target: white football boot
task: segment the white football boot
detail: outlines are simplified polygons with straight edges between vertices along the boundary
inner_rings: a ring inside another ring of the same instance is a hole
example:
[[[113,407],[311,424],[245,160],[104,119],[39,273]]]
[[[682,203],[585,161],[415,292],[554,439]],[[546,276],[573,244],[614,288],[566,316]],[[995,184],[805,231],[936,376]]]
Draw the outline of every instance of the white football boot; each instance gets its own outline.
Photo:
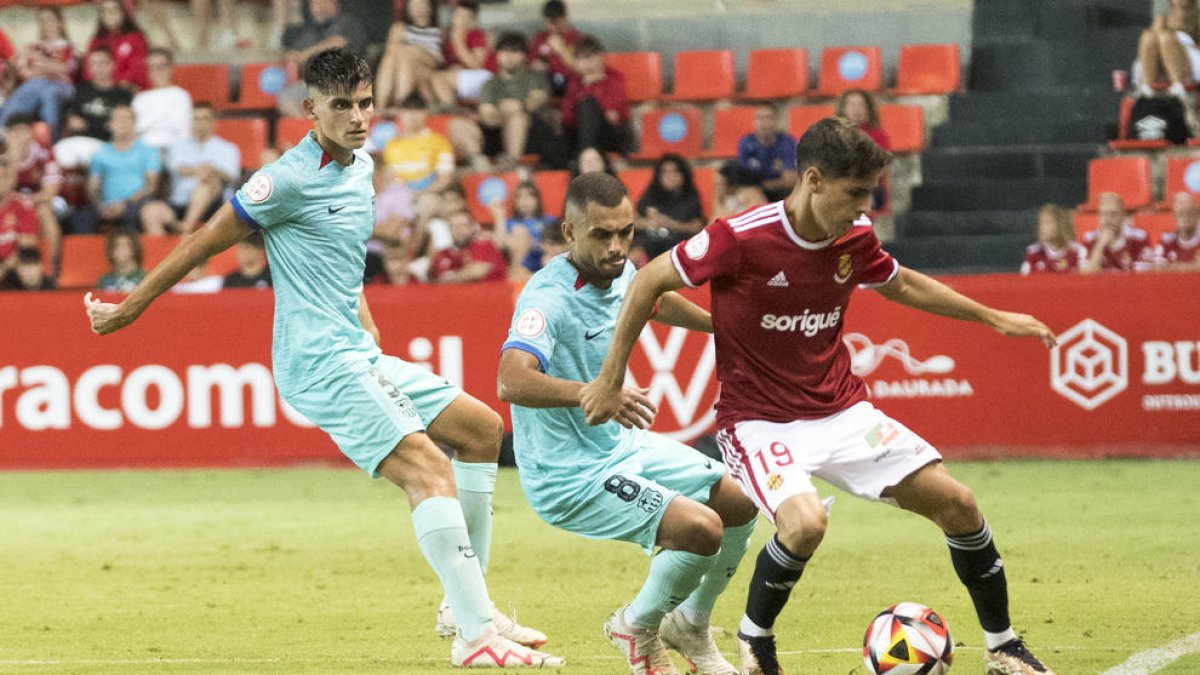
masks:
[[[627,623],[624,617],[627,606],[621,606],[604,623],[604,634],[617,650],[621,652],[626,661],[631,675],[679,675],[660,637],[657,628],[637,628]]]
[[[463,668],[493,668],[497,669],[559,667],[566,665],[564,659],[526,647],[500,635],[494,626],[488,626],[484,634],[477,639],[469,642],[456,634],[451,650],[451,665]]]
[[[701,675],[738,675],[738,670],[725,659],[716,645],[709,626],[695,626],[686,620],[679,611],[675,610],[665,616],[659,628],[660,637],[665,646],[677,652],[689,662],[692,672]]]
[[[536,649],[546,643],[548,639],[545,634],[535,629],[520,625],[512,618],[502,613],[492,605],[492,619],[500,635],[519,644]],[[453,612],[447,599],[444,597],[438,609],[435,630],[440,637],[452,637],[456,635],[456,624]]]

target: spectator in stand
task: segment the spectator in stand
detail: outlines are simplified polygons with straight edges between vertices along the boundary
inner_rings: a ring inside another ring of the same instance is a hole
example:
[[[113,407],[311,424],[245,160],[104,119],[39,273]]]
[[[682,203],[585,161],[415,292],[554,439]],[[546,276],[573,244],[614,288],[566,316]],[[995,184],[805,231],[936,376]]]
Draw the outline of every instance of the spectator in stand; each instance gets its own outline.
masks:
[[[99,290],[128,293],[145,277],[146,273],[143,267],[143,253],[140,238],[136,232],[116,228],[108,234],[105,243],[105,252],[110,268],[96,283]]]
[[[43,243],[43,248],[49,260],[55,261],[55,269],[60,255],[61,230],[60,217],[66,215],[66,203],[59,196],[63,181],[63,174],[50,149],[33,138],[32,117],[28,115],[13,115],[7,119],[5,127],[6,153],[9,167],[15,174],[15,191],[29,200],[36,212]]]
[[[374,283],[401,286],[419,284],[420,280],[413,270],[412,264],[413,260],[411,248],[407,245],[402,243],[390,243],[385,245],[382,255],[383,260],[382,273],[374,278]]]
[[[415,92],[404,101],[401,108],[399,133],[386,144],[382,156],[382,162],[392,180],[405,184],[407,191],[394,191],[393,200],[407,194],[411,204],[427,192],[439,193],[450,186],[454,178],[455,162],[454,150],[449,140],[426,125],[428,103]]]
[[[480,236],[481,228],[464,208],[447,216],[453,239],[453,245],[438,252],[433,257],[429,271],[429,282],[434,283],[468,283],[480,281],[499,281],[507,278],[507,265],[503,255],[491,241]]]
[[[209,273],[207,266],[208,261],[204,260],[191,269],[183,278],[170,289],[170,293],[190,295],[218,293],[222,289],[224,279],[222,275]]]
[[[626,94],[625,79],[621,73],[605,65],[605,49],[601,42],[593,36],[582,36],[576,48],[575,66],[579,75],[568,82],[562,105],[563,125],[576,138],[576,148],[594,147],[605,152],[627,153],[630,139],[630,111]]]
[[[736,163],[757,178],[770,200],[781,200],[791,192],[797,179],[795,156],[796,139],[787,133],[779,130],[778,109],[771,103],[761,103],[755,106],[754,122],[755,131],[741,138],[738,143]]]
[[[227,51],[235,48],[239,41],[237,32],[234,0],[216,0],[216,10],[219,33],[215,42],[210,44],[210,29],[212,0],[191,0],[190,4],[195,28],[195,47],[199,50]]]
[[[490,157],[497,157],[498,168],[502,171],[513,169],[522,155],[528,151],[535,151],[542,157],[544,166],[558,168],[565,164],[562,149],[554,141],[557,137],[554,127],[545,119],[549,101],[545,78],[529,69],[525,63],[527,50],[524,37],[512,32],[502,35],[497,45],[498,74],[484,85],[479,101],[479,124],[484,138],[483,153]]]
[[[881,147],[886,150],[890,150],[890,139],[881,126],[875,99],[869,92],[859,89],[850,89],[840,95],[836,104],[836,115],[857,125]],[[888,199],[888,175],[886,171],[881,176],[879,184],[873,194],[872,205],[873,210],[883,209]]]
[[[167,202],[154,201],[143,210],[142,217],[147,232],[169,231],[189,233],[212,216],[224,201],[227,189],[240,175],[241,156],[238,147],[232,143],[214,135],[216,112],[211,104],[203,102],[193,107],[190,137],[175,142],[168,149],[166,156],[166,167],[170,177],[170,191]]]
[[[1131,225],[1121,197],[1113,192],[1104,192],[1098,198],[1099,223],[1097,229],[1084,234],[1084,244],[1088,250],[1088,257],[1080,263],[1079,272],[1087,274],[1103,271],[1128,271],[1149,269],[1152,263],[1153,251],[1146,232]]]
[[[1200,210],[1195,198],[1189,192],[1180,192],[1175,195],[1173,202],[1173,210],[1176,226],[1174,231],[1164,232],[1161,236],[1155,251],[1155,263],[1171,271],[1195,271],[1200,269]]]
[[[146,61],[151,85],[134,96],[132,104],[137,120],[137,136],[145,144],[165,152],[174,143],[191,138],[193,102],[189,93],[172,82],[173,56],[169,49],[155,48],[149,51]]]
[[[86,61],[92,80],[81,82],[75,89],[75,94],[67,106],[64,127],[64,137],[55,144],[54,153],[61,166],[70,169],[88,166],[92,157],[104,143],[112,138],[109,126],[112,110],[118,106],[131,106],[133,95],[129,89],[117,85],[114,79],[114,63],[111,51],[106,48],[98,48],[87,54]]]
[[[308,0],[308,13],[302,22],[288,25],[283,34],[284,63],[292,83],[276,98],[280,113],[286,116],[303,117],[302,101],[307,97],[307,90],[300,77],[309,58],[324,50],[337,47],[344,47],[359,54],[366,47],[366,32],[357,18],[341,12],[339,0]]]
[[[36,212],[30,203],[14,189],[15,183],[15,171],[10,165],[6,155],[0,153],[0,280],[4,280],[16,268],[18,249],[29,248],[38,249],[38,222]]]
[[[260,232],[255,232],[236,245],[236,254],[238,266],[237,271],[227,274],[223,281],[223,288],[252,288],[263,289],[272,287],[271,277],[265,250],[265,242]]]
[[[554,217],[545,215],[542,197],[536,184],[526,181],[516,187],[511,202],[511,211],[507,213],[502,202],[489,205],[493,213],[493,221],[498,226],[503,222],[503,233],[496,237],[498,243],[507,255],[509,262],[509,278],[524,279],[541,268],[542,253],[540,245],[544,229],[557,221]]]
[[[561,219],[555,219],[555,221],[543,228],[541,244],[542,253],[541,266],[546,267],[552,259],[557,256],[567,252],[569,250],[569,246],[562,231],[562,223]]]
[[[698,232],[705,224],[700,195],[695,185],[691,167],[685,158],[675,153],[666,153],[655,163],[651,181],[636,203],[637,218],[633,246],[645,252],[647,262]]]
[[[386,116],[391,114],[395,106],[404,101],[414,93],[419,93],[430,105],[438,100],[433,88],[432,78],[435,70],[444,64],[443,37],[438,24],[438,5],[436,0],[406,0],[400,20],[394,23],[390,29],[384,53],[377,67],[374,90],[377,108]]]
[[[0,288],[8,288],[12,290],[37,291],[52,290],[56,288],[54,281],[45,275],[40,254],[37,248],[21,248],[17,250],[15,267],[9,276],[9,281],[0,284]],[[4,279],[0,277],[0,283]]]
[[[16,53],[10,40],[5,32],[0,27],[0,106],[6,101],[10,93],[16,84],[16,78],[15,59]]]
[[[727,218],[769,201],[756,175],[747,171],[737,164],[727,163],[716,174],[714,178],[713,210],[712,219]]]
[[[150,87],[146,64],[148,45],[144,34],[126,7],[118,0],[100,0],[98,4],[99,18],[96,31],[88,46],[87,53],[90,54],[100,48],[107,48],[114,61],[114,69],[113,78],[117,84],[129,87],[135,91]],[[86,60],[83,79],[90,81],[93,77],[90,60]]]
[[[37,10],[38,40],[26,46],[17,57],[16,66],[19,77],[23,80],[0,109],[0,128],[14,115],[35,115],[49,125],[52,139],[58,139],[62,118],[62,108],[74,93],[73,79],[78,68],[78,59],[73,46],[67,38],[61,10],[57,7],[45,7]]]
[[[1155,17],[1150,27],[1142,33],[1138,45],[1137,58],[1133,66],[1131,79],[1136,86],[1139,97],[1151,97],[1155,95],[1153,86],[1161,82],[1169,84],[1168,93],[1181,99],[1187,104],[1187,86],[1193,84],[1200,75],[1200,49],[1197,45],[1197,40],[1200,36],[1200,14],[1195,0],[1170,0],[1167,12]]]
[[[1057,205],[1047,204],[1039,208],[1037,224],[1038,242],[1027,247],[1024,261],[1020,269],[1020,274],[1027,275],[1032,272],[1043,273],[1065,273],[1078,271],[1080,264],[1087,256],[1087,249],[1077,242],[1071,212]]]
[[[603,172],[616,177],[616,172],[606,154],[593,147],[584,147],[571,164],[572,178],[591,172]]]
[[[566,4],[561,0],[547,0],[543,6],[542,12],[544,28],[534,34],[529,48],[530,62],[533,70],[546,74],[552,96],[561,97],[565,94],[568,81],[576,76],[575,49],[583,35],[573,26],[568,17]]]
[[[167,233],[160,219],[143,220],[142,213],[148,208],[152,211],[160,206],[153,198],[158,188],[161,165],[161,153],[137,140],[134,132],[136,120],[132,107],[118,106],[113,110],[111,124],[113,140],[102,147],[92,159],[88,181],[88,204],[75,210],[70,219],[72,233],[81,234],[94,233],[101,222],[114,223],[129,229],[137,229],[142,226],[146,234],[161,235]]]
[[[446,109],[453,109],[460,99],[473,101],[479,99],[481,90],[485,83],[492,78],[498,67],[496,54],[492,51],[489,36],[479,25],[479,0],[458,0],[452,10],[450,27],[443,42],[444,68],[435,73],[432,81],[435,95],[440,106]]]

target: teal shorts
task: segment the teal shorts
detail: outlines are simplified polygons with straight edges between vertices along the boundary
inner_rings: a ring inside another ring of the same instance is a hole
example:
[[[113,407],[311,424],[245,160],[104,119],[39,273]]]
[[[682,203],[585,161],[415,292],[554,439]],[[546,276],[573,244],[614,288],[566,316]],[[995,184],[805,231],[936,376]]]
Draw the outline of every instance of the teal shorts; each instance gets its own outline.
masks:
[[[366,372],[357,373],[348,368],[324,379],[298,393],[283,395],[286,401],[333,439],[343,454],[373,477],[378,478],[377,466],[409,434],[422,431],[463,392],[460,388],[423,368],[385,354],[368,364]]]
[[[588,538],[625,541],[637,544],[649,554],[653,552],[660,523],[670,501],[678,494],[704,504],[708,502],[713,487],[725,474],[724,465],[686,445],[654,433],[647,433],[638,447],[613,456],[606,464],[595,468],[579,467],[579,471],[570,474],[547,471],[520,472],[523,490],[534,511],[549,524]]]

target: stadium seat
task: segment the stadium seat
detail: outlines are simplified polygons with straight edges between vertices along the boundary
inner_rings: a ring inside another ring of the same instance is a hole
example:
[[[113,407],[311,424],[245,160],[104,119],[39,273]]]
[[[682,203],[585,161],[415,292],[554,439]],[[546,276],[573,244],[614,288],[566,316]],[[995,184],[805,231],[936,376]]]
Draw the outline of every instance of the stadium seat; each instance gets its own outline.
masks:
[[[1189,192],[1195,197],[1200,198],[1200,158],[1193,156],[1179,156],[1177,157],[1169,157],[1166,162],[1165,183],[1162,202],[1159,207],[1170,211],[1175,194],[1181,192]]]
[[[287,86],[287,75],[283,67],[276,63],[265,63],[243,64],[240,68],[238,98],[229,107],[238,110],[274,110],[276,106],[276,96]]]
[[[1151,151],[1164,150],[1170,147],[1170,143],[1166,139],[1152,140],[1122,139],[1109,141],[1108,146],[1113,152],[1144,151]]]
[[[105,252],[106,235],[94,234],[90,235],[73,235],[62,238],[62,260],[58,284],[60,289],[84,289],[95,288],[100,277],[110,271]],[[178,235],[144,236],[140,238],[143,250],[143,267],[148,270],[162,260],[181,241]],[[237,269],[236,247],[231,247],[211,258],[208,265],[208,272],[223,275]]]
[[[960,90],[961,74],[958,44],[949,44],[930,44],[904,45],[900,47],[897,69],[897,84],[890,92],[892,96],[947,94]]]
[[[239,148],[241,155],[241,165],[243,169],[254,169],[259,166],[263,150],[267,147],[268,137],[267,121],[263,118],[255,117],[251,118],[220,118],[216,120],[214,134],[233,143]]]
[[[467,206],[473,218],[478,222],[486,225],[493,224],[493,217],[487,203],[497,200],[503,202],[507,208],[514,190],[519,183],[519,175],[514,171],[502,173],[481,172],[465,174],[462,178],[462,186],[466,195]]]
[[[1096,230],[1098,226],[1098,214],[1094,212],[1086,212],[1078,209],[1074,214],[1073,222],[1077,241],[1084,242],[1084,233]]]
[[[737,156],[738,141],[745,135],[754,132],[755,128],[754,117],[756,109],[752,106],[736,106],[727,108],[718,108],[714,111],[712,145],[711,149],[704,152],[702,156],[706,158],[732,158]]]
[[[451,121],[455,116],[447,114],[428,114],[426,117],[426,126],[433,131],[448,138],[449,134],[448,128]],[[398,118],[396,122],[398,129],[400,126],[400,122]]]
[[[673,91],[669,98],[676,101],[710,101],[731,98],[734,94],[736,86],[734,67],[734,56],[732,50],[698,50],[678,52],[675,57]]]
[[[622,52],[606,54],[605,64],[624,75],[626,83],[627,97],[630,103],[637,103],[660,100],[662,96],[662,64],[661,55],[657,52]]]
[[[830,104],[807,104],[793,106],[789,109],[788,122],[788,129],[790,134],[798,140],[812,123],[835,115],[835,107]]]
[[[666,152],[674,152],[687,157],[694,157],[700,154],[703,140],[702,117],[701,111],[695,108],[652,109],[642,115],[640,151],[633,157],[637,159],[650,160],[656,159]]]
[[[879,106],[878,111],[881,127],[887,134],[891,143],[891,151],[898,153],[921,152],[925,146],[924,110],[921,106],[892,104],[884,104]]]
[[[1170,211],[1143,211],[1133,215],[1133,225],[1147,232],[1151,241],[1155,243],[1159,242],[1162,233],[1175,230],[1175,223],[1174,214]]]
[[[1126,209],[1132,211],[1150,205],[1152,197],[1151,180],[1151,163],[1148,157],[1108,157],[1090,160],[1088,171],[1088,200],[1080,209],[1096,211],[1098,195],[1105,192],[1116,192],[1123,198]]]
[[[745,90],[740,95],[741,99],[756,100],[784,99],[805,94],[809,87],[808,51],[803,48],[750,50]]]
[[[310,120],[303,118],[282,117],[276,120],[275,135],[275,147],[282,151],[296,145],[313,128],[313,124]]]
[[[566,193],[571,177],[569,172],[564,170],[547,170],[534,173],[533,182],[538,188],[542,198],[543,208],[545,215],[556,217],[562,217],[564,213],[565,199]]]
[[[172,82],[189,92],[194,103],[207,102],[219,111],[228,107],[230,100],[230,74],[228,64],[178,64],[173,67]]]
[[[697,167],[693,166],[693,180],[699,194],[701,202],[701,210],[704,215],[705,225],[711,220],[713,199],[713,194],[715,190],[715,179],[718,168],[714,166],[705,166]]]
[[[860,89],[874,93],[879,92],[882,87],[882,70],[880,50],[879,46],[853,46],[849,47],[828,47],[823,49],[817,92],[819,96],[834,97],[849,89]]]
[[[649,184],[653,176],[653,169],[646,167],[640,167],[638,168],[630,168],[624,169],[618,172],[618,177],[625,185],[630,195],[631,200],[635,206]]]

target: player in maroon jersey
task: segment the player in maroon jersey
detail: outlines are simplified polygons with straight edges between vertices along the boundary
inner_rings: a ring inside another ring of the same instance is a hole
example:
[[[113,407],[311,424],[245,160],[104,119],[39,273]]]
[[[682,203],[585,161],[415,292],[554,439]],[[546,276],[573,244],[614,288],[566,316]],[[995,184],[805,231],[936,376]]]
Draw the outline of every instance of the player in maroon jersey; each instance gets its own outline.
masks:
[[[1200,206],[1189,192],[1178,192],[1173,201],[1173,209],[1176,225],[1175,230],[1162,233],[1155,254],[1155,262],[1172,271],[1200,270],[1200,211]]]
[[[825,119],[809,128],[797,145],[798,185],[784,201],[765,204],[713,224],[647,265],[636,276],[626,296],[600,377],[584,387],[580,401],[590,424],[611,419],[620,406],[621,389],[631,349],[660,295],[673,289],[710,283],[719,381],[718,438],[728,470],[775,525],[778,533],[759,553],[738,638],[744,673],[779,673],[772,626],[825,532],[828,515],[810,479],[813,474],[859,497],[891,503],[929,518],[945,531],[954,568],[970,593],[986,635],[988,672],[1051,673],[1027,649],[1011,628],[1004,567],[971,491],[949,475],[936,448],[872,406],[863,380],[851,372],[849,351],[842,341],[843,319],[855,286],[864,285],[893,301],[935,314],[982,323],[1007,336],[1039,338],[1048,348],[1056,344],[1053,332],[1035,317],[985,307],[923,274],[901,267],[881,246],[863,212],[870,208],[871,193],[892,156],[857,128],[841,120]]]

